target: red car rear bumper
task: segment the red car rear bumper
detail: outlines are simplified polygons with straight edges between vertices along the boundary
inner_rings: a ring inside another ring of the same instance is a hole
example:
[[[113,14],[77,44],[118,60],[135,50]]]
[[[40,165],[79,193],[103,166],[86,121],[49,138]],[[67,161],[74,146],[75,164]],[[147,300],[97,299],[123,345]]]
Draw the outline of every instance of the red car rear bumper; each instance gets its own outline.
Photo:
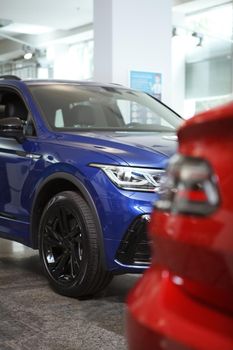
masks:
[[[212,350],[233,350],[233,319],[215,309],[211,308],[200,302],[181,289],[179,285],[180,281],[178,277],[171,276],[168,271],[159,268],[151,267],[145,274],[128,296],[127,329],[129,348],[131,350],[169,350],[183,350],[187,349]]]

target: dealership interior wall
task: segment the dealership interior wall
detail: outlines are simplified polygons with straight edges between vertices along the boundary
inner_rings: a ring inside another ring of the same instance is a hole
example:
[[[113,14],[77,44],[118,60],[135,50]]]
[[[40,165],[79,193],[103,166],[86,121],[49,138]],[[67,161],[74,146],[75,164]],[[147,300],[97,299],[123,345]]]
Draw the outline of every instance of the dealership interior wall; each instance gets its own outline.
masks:
[[[38,3],[25,0],[16,3],[12,0],[1,0],[0,31],[0,74],[15,74],[23,78],[60,78],[114,82],[130,86],[130,71],[152,72],[161,74],[162,100],[187,119],[195,113],[230,100],[232,95],[232,1],[222,0],[162,0],[147,0],[143,1],[137,0],[106,0],[48,1],[43,0]]]

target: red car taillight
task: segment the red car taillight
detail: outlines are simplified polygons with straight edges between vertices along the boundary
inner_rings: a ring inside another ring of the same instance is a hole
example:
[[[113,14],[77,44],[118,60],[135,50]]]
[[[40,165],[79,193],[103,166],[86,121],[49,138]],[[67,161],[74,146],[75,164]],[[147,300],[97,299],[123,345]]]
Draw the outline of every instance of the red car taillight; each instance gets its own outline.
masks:
[[[184,214],[199,215],[208,215],[215,211],[219,203],[219,195],[217,185],[217,180],[208,162],[200,158],[188,157],[180,155],[176,155],[171,160],[166,175],[161,183],[160,194],[160,199],[156,204],[156,209],[161,210]]]

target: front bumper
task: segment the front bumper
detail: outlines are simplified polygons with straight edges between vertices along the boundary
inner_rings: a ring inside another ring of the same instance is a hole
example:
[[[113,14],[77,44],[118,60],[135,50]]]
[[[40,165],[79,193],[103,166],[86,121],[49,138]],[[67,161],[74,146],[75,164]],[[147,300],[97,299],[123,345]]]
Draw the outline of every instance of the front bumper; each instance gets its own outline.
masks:
[[[106,266],[108,270],[116,274],[125,273],[137,273],[145,270],[150,265],[150,252],[148,246],[147,233],[147,225],[152,209],[152,204],[158,197],[157,193],[149,192],[141,192],[122,190],[118,188],[100,171],[92,179],[91,185],[88,189],[90,194],[93,199],[98,214],[103,236],[104,249]]]
[[[174,278],[165,270],[161,270],[158,268],[151,267],[145,274],[128,296],[127,325],[127,333],[129,346],[129,350],[146,350],[150,349],[167,350],[186,350],[190,349],[207,350],[217,350],[221,349],[228,350],[233,350],[233,318],[215,309],[208,307],[184,292],[179,285],[172,282]]]
[[[150,265],[151,260],[150,243],[147,236],[147,225],[150,220],[150,215],[143,215],[136,218],[130,226],[122,240],[120,245],[117,251],[116,256],[115,262],[122,266],[139,266],[146,267]]]

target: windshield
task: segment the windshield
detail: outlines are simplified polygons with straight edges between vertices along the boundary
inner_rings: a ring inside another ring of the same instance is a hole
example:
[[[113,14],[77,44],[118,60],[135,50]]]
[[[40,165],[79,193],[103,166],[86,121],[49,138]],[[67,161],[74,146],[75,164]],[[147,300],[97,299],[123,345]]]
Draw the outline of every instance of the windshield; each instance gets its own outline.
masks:
[[[126,131],[175,131],[183,120],[171,110],[161,103],[145,93],[134,91],[129,89],[107,86],[81,85],[55,83],[57,84],[33,85],[29,87],[41,110],[47,122],[52,129],[58,131],[82,131],[103,130]]]

